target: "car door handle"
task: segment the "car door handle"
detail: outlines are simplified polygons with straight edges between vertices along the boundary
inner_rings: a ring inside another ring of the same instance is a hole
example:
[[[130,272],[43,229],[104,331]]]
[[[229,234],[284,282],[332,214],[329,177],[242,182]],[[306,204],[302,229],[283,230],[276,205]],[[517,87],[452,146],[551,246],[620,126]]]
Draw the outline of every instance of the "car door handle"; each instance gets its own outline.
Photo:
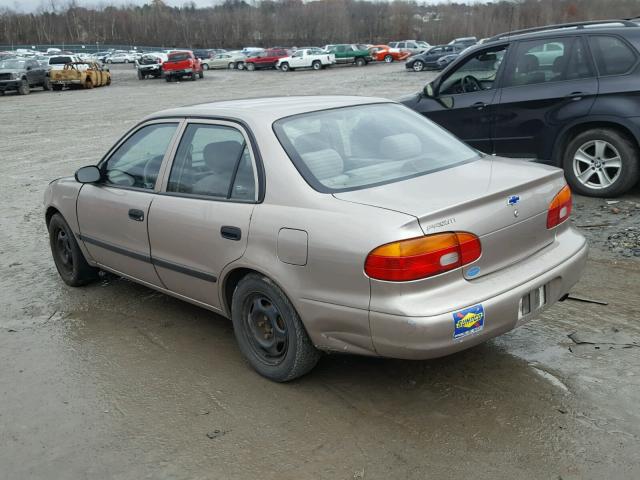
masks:
[[[222,226],[220,230],[221,236],[226,239],[237,241],[241,240],[241,229],[237,227],[231,226]]]
[[[136,209],[129,209],[128,214],[129,218],[136,221],[140,221],[140,222],[144,220],[144,213],[142,210]]]
[[[488,106],[487,105],[487,104],[483,102],[477,102],[472,105],[472,108],[474,108],[478,110],[481,110]]]
[[[573,92],[565,96],[565,98],[573,101],[577,101],[582,99],[585,94],[584,92]]]

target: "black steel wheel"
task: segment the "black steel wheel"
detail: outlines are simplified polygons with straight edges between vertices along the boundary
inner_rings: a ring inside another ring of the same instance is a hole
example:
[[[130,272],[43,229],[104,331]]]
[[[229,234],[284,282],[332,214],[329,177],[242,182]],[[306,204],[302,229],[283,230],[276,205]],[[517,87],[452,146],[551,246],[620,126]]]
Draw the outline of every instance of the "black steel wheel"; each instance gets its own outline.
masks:
[[[81,286],[86,284],[97,278],[99,270],[89,265],[86,260],[70,228],[60,213],[55,213],[50,220],[48,228],[53,259],[57,269],[63,281],[70,286]]]
[[[249,274],[239,282],[233,295],[232,306],[232,317],[236,339],[243,354],[258,373],[265,377],[278,382],[285,382],[304,375],[315,366],[321,353],[314,347],[295,309],[282,290],[268,278],[257,274]]]

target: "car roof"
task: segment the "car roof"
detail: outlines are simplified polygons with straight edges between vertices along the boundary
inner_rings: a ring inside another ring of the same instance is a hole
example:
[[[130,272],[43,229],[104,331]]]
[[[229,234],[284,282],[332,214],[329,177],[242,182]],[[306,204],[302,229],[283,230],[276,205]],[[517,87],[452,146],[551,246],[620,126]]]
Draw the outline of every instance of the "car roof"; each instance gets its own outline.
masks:
[[[637,34],[640,30],[640,25],[631,25],[633,22],[622,20],[604,20],[600,21],[581,22],[553,25],[503,33],[489,38],[483,45],[501,41],[542,38],[560,36],[571,36],[585,34],[602,33],[611,34],[630,33]]]
[[[144,120],[173,117],[207,117],[214,118],[219,117],[236,119],[248,123],[262,122],[271,123],[278,119],[294,115],[310,112],[343,107],[376,103],[392,103],[391,100],[373,97],[347,96],[289,96],[287,97],[267,97],[233,100],[227,100],[193,105],[160,111],[149,116]]]

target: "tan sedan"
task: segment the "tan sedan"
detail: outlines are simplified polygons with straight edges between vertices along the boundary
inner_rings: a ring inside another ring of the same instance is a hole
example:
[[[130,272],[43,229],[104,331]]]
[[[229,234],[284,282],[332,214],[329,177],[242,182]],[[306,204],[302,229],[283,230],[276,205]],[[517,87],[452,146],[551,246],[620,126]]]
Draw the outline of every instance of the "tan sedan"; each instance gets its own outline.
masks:
[[[95,279],[101,268],[231,318],[240,349],[258,373],[277,381],[286,381],[307,373],[317,363],[321,351],[420,359],[442,356],[471,347],[525,323],[565,295],[580,276],[586,259],[586,240],[570,226],[571,195],[560,169],[485,155],[473,150],[421,115],[388,100],[356,97],[290,97],[219,102],[163,111],[146,118],[118,141],[96,166],[82,167],[74,177],[53,180],[45,194],[46,218],[54,261],[64,282],[77,287]]]

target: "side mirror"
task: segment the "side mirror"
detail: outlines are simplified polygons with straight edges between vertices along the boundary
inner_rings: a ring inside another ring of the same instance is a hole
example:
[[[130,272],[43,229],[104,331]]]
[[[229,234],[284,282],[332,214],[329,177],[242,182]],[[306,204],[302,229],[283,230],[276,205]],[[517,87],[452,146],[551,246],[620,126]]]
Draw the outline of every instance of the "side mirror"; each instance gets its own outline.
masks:
[[[429,84],[426,84],[423,90],[423,92],[426,97],[433,98],[434,96],[434,91],[433,86],[431,82],[427,83]]]
[[[93,166],[88,166],[82,167],[75,172],[75,178],[77,182],[82,183],[95,183],[101,181],[102,175],[100,170],[97,166],[91,165]]]

